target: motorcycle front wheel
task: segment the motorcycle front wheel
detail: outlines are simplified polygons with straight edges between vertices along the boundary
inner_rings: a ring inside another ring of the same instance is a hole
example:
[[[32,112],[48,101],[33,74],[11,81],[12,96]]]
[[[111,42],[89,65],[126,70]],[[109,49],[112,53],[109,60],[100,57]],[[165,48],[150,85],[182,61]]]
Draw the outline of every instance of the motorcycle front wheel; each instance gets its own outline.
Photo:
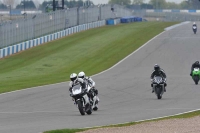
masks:
[[[85,113],[82,102],[79,100],[78,99],[77,103],[79,111],[81,114],[81,115],[85,115]]]
[[[161,93],[161,89],[156,87],[156,89],[157,99],[161,99],[162,97]]]
[[[194,76],[194,81],[196,85],[198,85],[199,79],[199,77],[198,76]]]

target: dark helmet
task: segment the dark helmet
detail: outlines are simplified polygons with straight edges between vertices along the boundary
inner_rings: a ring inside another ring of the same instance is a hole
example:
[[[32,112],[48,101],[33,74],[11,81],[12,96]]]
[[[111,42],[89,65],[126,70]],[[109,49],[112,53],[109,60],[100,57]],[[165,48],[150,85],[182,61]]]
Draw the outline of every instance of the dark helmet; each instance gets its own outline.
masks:
[[[160,66],[156,64],[155,63],[154,69],[155,71],[159,71],[160,70]]]
[[[199,65],[199,61],[196,61],[195,64],[198,65]]]

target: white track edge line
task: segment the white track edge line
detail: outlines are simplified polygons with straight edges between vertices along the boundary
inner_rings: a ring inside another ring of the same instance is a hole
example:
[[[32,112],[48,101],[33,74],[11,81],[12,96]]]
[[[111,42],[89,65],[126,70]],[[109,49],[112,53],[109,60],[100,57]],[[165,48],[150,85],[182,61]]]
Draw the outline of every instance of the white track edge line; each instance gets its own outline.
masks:
[[[143,122],[147,121],[147,122],[151,120],[155,120],[169,117],[176,116],[188,113],[191,113],[196,111],[200,111],[200,109],[195,109],[197,110],[193,110],[185,112],[172,115],[165,116],[161,117],[159,117],[148,119],[141,120],[137,121],[133,121],[122,123],[120,123],[108,125],[96,126],[92,127],[78,128],[80,129],[95,128],[100,128],[98,127],[102,128],[106,128],[102,126],[111,126],[123,124],[127,124],[133,122],[140,123],[138,122]],[[176,119],[175,117],[174,119]],[[134,126],[133,124],[132,126]]]
[[[117,63],[111,67],[97,74],[91,76],[91,77],[99,75],[112,69],[128,58],[135,53],[145,46],[154,39],[162,34],[166,32],[167,31],[164,31],[154,37],[150,40],[138,48],[130,54],[121,60]],[[3,95],[12,93],[17,92],[24,91],[36,88],[41,87],[52,85],[56,85],[59,84],[64,83],[66,82],[61,82],[59,83],[51,84],[39,86],[28,88],[23,89],[9,92],[1,93],[0,95]]]
[[[166,32],[165,29],[164,31],[154,37],[144,44],[130,54],[117,63],[113,66],[97,74],[91,76],[91,77],[96,76],[108,71],[108,70],[112,69],[128,58],[135,53],[145,46],[149,43],[154,39],[162,34]],[[51,84],[39,86],[28,88],[23,89],[9,92],[3,93],[0,94],[1,95],[3,95],[16,92],[24,91],[36,88],[41,87],[52,85],[56,85],[59,84],[64,83],[66,82],[61,82],[59,83]],[[181,24],[185,24],[189,22],[188,21],[186,22],[181,23]]]

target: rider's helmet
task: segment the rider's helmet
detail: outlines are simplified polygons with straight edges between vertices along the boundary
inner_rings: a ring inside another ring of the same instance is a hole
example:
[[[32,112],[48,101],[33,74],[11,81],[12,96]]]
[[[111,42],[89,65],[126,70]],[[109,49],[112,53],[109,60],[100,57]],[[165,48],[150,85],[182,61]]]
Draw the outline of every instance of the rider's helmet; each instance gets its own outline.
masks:
[[[199,65],[199,61],[196,61],[195,64],[198,65]]]
[[[84,79],[85,77],[85,73],[83,71],[78,74],[78,78],[80,78]]]
[[[160,69],[160,66],[157,64],[154,65],[154,70],[157,71],[161,70]]]
[[[195,23],[194,21],[193,25],[197,24]]]
[[[72,73],[70,76],[71,81],[74,82],[77,78],[77,74],[76,73]]]

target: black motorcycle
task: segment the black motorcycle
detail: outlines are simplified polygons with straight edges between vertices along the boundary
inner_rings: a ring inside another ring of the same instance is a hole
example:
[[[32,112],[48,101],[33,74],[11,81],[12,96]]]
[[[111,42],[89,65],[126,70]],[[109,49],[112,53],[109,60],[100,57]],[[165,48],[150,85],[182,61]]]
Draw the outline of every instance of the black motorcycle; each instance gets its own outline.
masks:
[[[195,26],[192,27],[193,29],[194,34],[196,34],[197,30],[197,26],[193,25]]]
[[[75,100],[75,104],[76,104],[78,108],[80,113],[82,114],[80,115],[85,115],[85,111],[88,115],[92,114],[92,109],[89,98],[87,94],[87,89],[82,89],[82,85],[81,87],[80,83],[77,83],[77,84],[73,86],[72,91],[72,95],[71,95],[74,99]]]
[[[164,82],[163,78],[159,76],[155,76],[153,80],[153,87],[154,91],[157,96],[158,99],[161,99],[164,92]]]

